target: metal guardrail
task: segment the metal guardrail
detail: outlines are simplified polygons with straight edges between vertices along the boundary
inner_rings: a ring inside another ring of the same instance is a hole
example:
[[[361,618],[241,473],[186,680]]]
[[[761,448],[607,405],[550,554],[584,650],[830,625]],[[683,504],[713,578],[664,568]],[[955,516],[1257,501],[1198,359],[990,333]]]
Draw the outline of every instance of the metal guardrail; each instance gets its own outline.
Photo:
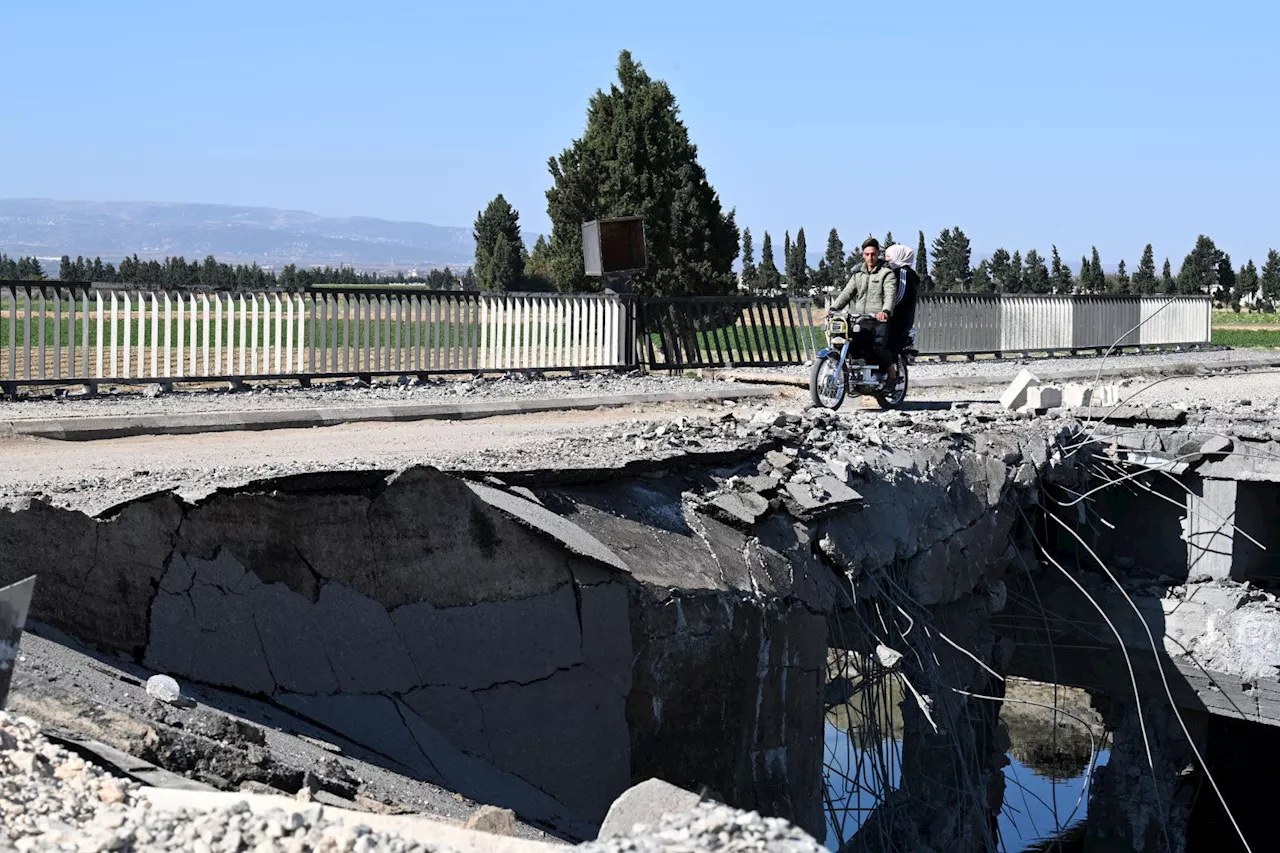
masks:
[[[87,284],[0,282],[0,385],[11,393],[18,385],[114,382],[217,381],[274,378],[298,379],[517,370],[628,369],[640,366],[657,369],[804,364],[825,341],[810,300],[781,297],[701,297],[655,298],[608,294],[504,294],[376,288],[327,289],[302,292],[179,292],[120,290]],[[1211,302],[1202,297],[1009,296],[929,293],[921,296],[917,314],[919,352],[932,356],[1075,351],[1120,346],[1202,345],[1211,342]]]
[[[642,298],[638,301],[642,359],[650,369],[678,370],[688,368],[803,364],[818,349],[820,330],[815,329],[812,301],[808,299],[779,297],[680,297],[676,298]]]
[[[1206,345],[1211,342],[1211,301],[1207,296],[1141,297],[944,294],[922,294],[917,311],[918,347],[923,355],[962,355],[1075,351],[1105,349],[1112,346],[1141,347]]]

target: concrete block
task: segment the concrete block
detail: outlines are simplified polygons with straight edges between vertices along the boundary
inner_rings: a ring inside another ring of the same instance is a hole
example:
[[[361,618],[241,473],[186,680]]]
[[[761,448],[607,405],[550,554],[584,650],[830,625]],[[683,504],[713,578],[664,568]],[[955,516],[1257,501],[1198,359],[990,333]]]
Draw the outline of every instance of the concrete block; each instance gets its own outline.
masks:
[[[612,803],[600,829],[599,838],[629,835],[636,823],[656,827],[663,815],[689,812],[696,809],[701,800],[700,796],[659,779],[652,778],[628,789]]]
[[[1092,387],[1077,383],[1068,383],[1062,387],[1062,406],[1077,408],[1091,406],[1093,391]]]
[[[1026,403],[1027,389],[1040,385],[1040,380],[1029,371],[1024,369],[1015,377],[999,400],[1004,408],[1012,410],[1020,407]]]
[[[1062,405],[1062,390],[1054,386],[1042,386],[1029,387],[1025,393],[1025,402],[1018,410],[1023,411],[1035,411],[1058,407]]]

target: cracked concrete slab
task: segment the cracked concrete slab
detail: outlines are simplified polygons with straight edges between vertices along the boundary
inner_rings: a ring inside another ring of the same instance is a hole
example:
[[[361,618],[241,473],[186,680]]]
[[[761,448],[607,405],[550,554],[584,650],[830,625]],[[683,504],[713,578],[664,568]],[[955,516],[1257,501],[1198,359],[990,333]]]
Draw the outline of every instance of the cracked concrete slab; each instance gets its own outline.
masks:
[[[391,613],[391,620],[415,664],[420,685],[450,686],[479,691],[503,682],[529,682],[544,678],[559,669],[582,662],[582,639],[579,628],[576,599],[571,584],[565,584],[554,592],[529,598],[438,609],[425,602],[404,605]],[[613,630],[624,630],[622,623]]]

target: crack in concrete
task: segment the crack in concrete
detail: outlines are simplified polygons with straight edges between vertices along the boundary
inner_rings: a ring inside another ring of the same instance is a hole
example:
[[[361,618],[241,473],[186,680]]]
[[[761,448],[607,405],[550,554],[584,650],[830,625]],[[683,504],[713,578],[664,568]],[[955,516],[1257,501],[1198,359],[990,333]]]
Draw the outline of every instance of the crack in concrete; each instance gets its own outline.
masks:
[[[492,683],[484,687],[475,688],[470,690],[473,694],[487,692],[496,688],[512,686],[517,687],[525,687],[547,681],[563,673],[567,673],[579,668],[586,668],[586,663],[579,663],[564,667],[558,667],[547,675],[538,677],[527,681],[509,680]]]
[[[311,599],[312,604],[318,603],[320,590],[324,580],[303,554],[301,550],[296,543],[290,543],[293,547],[295,554],[311,576],[314,582],[314,593]]]
[[[427,753],[426,747],[420,741],[405,716],[401,701],[394,694],[387,697],[393,704],[404,728],[418,748],[419,752],[431,768],[436,777],[442,781],[447,778],[438,768]],[[387,694],[376,694],[385,696]]]

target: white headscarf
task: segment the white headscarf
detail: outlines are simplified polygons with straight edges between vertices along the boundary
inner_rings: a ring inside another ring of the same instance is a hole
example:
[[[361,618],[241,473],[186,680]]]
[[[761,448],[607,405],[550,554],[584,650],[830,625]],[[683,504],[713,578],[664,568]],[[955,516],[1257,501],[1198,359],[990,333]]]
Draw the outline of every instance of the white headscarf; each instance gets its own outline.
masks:
[[[885,259],[888,265],[895,271],[905,267],[913,267],[914,259],[914,251],[909,247],[900,243],[895,243],[885,251]]]

